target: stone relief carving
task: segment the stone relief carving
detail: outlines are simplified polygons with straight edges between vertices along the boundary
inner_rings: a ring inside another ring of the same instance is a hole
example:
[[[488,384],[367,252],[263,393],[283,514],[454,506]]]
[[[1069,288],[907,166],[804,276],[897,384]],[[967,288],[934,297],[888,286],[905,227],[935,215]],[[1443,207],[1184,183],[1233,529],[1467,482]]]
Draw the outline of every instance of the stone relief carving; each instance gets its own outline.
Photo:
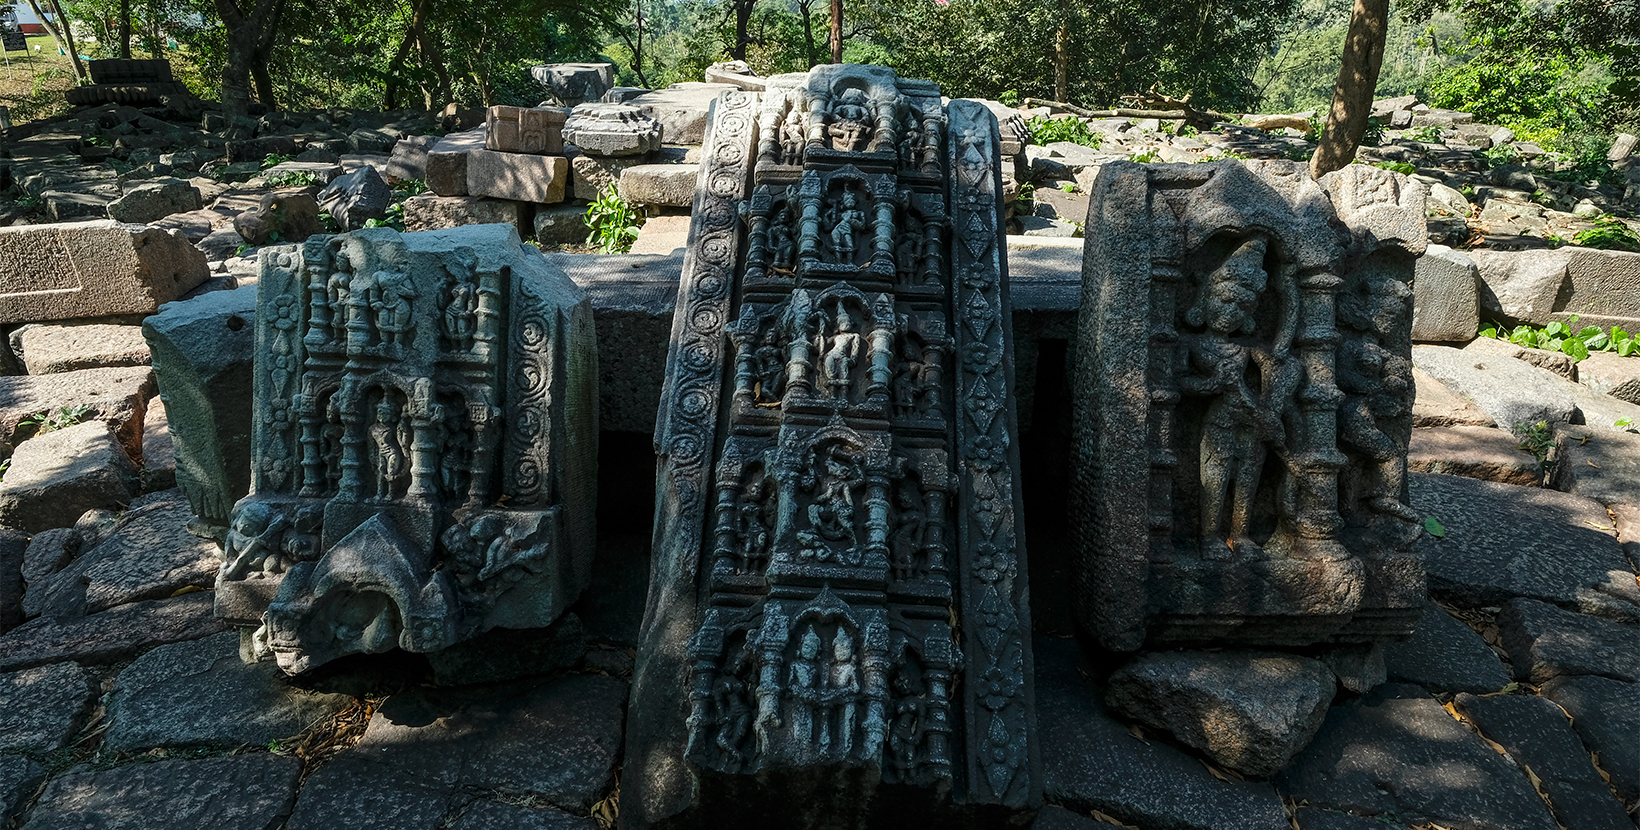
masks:
[[[1410,433],[1410,278],[1413,258],[1422,251],[1422,212],[1398,201],[1412,186],[1383,170],[1310,180],[1297,165],[1263,163],[1206,165],[1189,170],[1121,165],[1102,171],[1089,221],[1109,223],[1088,244],[1084,276],[1085,305],[1079,330],[1075,468],[1088,471],[1073,487],[1081,622],[1109,648],[1131,650],[1147,643],[1233,643],[1297,646],[1406,636],[1416,622],[1423,578],[1409,547],[1420,525],[1406,502],[1405,455]],[[1142,481],[1146,498],[1133,499],[1132,488]]]
[[[551,623],[585,583],[590,561],[596,427],[590,304],[564,274],[518,242],[511,229],[485,226],[423,235],[372,229],[264,251],[254,392],[253,492],[236,507],[217,587],[217,613],[245,630],[244,657],[276,659],[287,672],[298,672],[346,654],[391,649],[434,651],[493,626],[536,627]]]
[[[860,804],[878,780],[926,787],[951,803],[1027,805],[1041,797],[1028,681],[1030,653],[1010,386],[1011,358],[995,119],[980,105],[959,101],[942,108],[937,88],[878,67],[839,65],[769,79],[766,94],[728,92],[715,103],[702,180],[707,196],[697,210],[674,329],[674,348],[655,438],[662,457],[654,582],[632,705],[627,774],[640,827],[695,805],[708,778],[728,787],[743,775],[841,774],[859,785]],[[687,712],[674,709],[679,688],[687,691]]]

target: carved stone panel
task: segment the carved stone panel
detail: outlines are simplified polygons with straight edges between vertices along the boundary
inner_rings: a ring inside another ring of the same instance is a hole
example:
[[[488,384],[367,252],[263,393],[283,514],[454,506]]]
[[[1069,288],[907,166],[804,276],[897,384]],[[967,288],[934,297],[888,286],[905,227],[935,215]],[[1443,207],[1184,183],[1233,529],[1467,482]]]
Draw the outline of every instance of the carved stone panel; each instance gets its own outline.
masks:
[[[836,808],[867,819],[878,784],[908,785],[935,804],[1027,806],[1040,800],[1019,490],[997,125],[983,105],[958,100],[942,108],[937,87],[874,66],[836,65],[769,79],[767,93],[729,92],[716,100],[706,146],[656,437],[661,463],[652,584],[630,713],[622,819],[641,827],[711,814],[701,807],[760,780],[826,788]],[[777,822],[782,806],[764,790],[760,809]]]
[[[264,251],[258,302],[253,435],[253,492],[235,507],[217,587],[217,614],[245,628],[247,658],[271,656],[292,674],[351,652],[434,651],[493,627],[530,628],[548,625],[573,601],[590,576],[596,467],[596,357],[590,303],[566,275],[520,241],[511,227],[493,225],[411,234],[375,228]]]
[[[1316,181],[1291,162],[1222,162],[1195,166],[1114,164],[1103,169],[1092,194],[1077,356],[1073,505],[1080,621],[1108,648],[1131,651],[1147,643],[1230,643],[1296,646],[1405,637],[1419,618],[1423,571],[1410,546],[1423,525],[1407,503],[1406,452],[1411,429],[1410,287],[1414,259],[1425,247],[1420,184],[1389,172],[1357,166]]]

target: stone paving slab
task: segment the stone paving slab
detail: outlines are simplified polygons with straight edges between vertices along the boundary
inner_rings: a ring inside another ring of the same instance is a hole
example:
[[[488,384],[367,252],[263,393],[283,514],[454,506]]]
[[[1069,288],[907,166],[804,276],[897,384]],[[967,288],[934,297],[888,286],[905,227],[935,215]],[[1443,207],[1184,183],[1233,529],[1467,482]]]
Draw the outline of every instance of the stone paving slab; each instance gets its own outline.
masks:
[[[1387,684],[1361,700],[1333,707],[1317,737],[1275,781],[1282,794],[1310,805],[1411,822],[1427,822],[1443,826],[1500,830],[1558,830],[1557,824],[1524,775],[1445,711],[1439,703],[1415,685]]]
[[[1130,824],[1197,830],[1287,830],[1290,826],[1277,795],[1268,784],[1221,780],[1212,776],[1195,757],[1155,739],[1141,740],[1107,713],[1094,687],[1077,672],[1082,661],[1072,640],[1037,638],[1033,644],[1036,672],[1037,722],[1049,726],[1041,731],[1043,770],[1047,801],[1078,811],[1097,810]]]
[[[129,659],[154,646],[200,638],[226,630],[227,626],[215,618],[212,592],[204,591],[169,599],[132,603],[85,617],[63,619],[44,617],[29,621],[0,637],[0,671],[9,671],[71,660],[91,665],[103,665]]]
[[[107,423],[95,420],[46,433],[23,442],[14,452],[4,480],[0,480],[0,524],[33,533],[71,524],[85,511],[96,508],[120,508],[129,503],[139,488],[139,471],[128,454],[120,447]]]
[[[1555,461],[1551,484],[1557,489],[1595,500],[1605,505],[1630,504],[1640,505],[1640,434],[1593,429],[1585,427],[1569,427],[1558,431],[1556,436]]]
[[[1526,695],[1475,696],[1467,693],[1457,695],[1453,704],[1490,740],[1507,749],[1511,757],[1538,777],[1549,798],[1551,809],[1563,827],[1581,830],[1630,830],[1633,826],[1623,808],[1599,776],[1561,708],[1547,699]]]
[[[41,376],[0,377],[0,453],[5,453],[20,437],[16,434],[21,420],[43,413],[54,413],[64,407],[88,406],[84,418],[110,422],[121,443],[133,457],[140,456],[140,436],[147,401],[157,393],[157,385],[152,370],[145,366],[80,370]]]
[[[1510,682],[1510,677],[1502,662],[1481,637],[1467,626],[1430,602],[1425,607],[1417,629],[1409,639],[1399,642],[1387,642],[1382,645],[1388,680],[1417,684],[1430,692],[1463,692],[1488,693],[1500,690]]]
[[[20,333],[21,357],[30,375],[52,374],[87,369],[144,366],[152,362],[139,325],[92,325],[50,325],[30,326]]]
[[[575,815],[551,808],[534,808],[510,805],[491,801],[477,801],[472,804],[451,827],[455,830],[597,830],[598,824],[590,818]]]
[[[1446,529],[1444,539],[1425,534],[1416,545],[1425,561],[1431,595],[1459,608],[1496,606],[1518,595],[1617,619],[1640,619],[1640,589],[1633,569],[1611,529],[1611,517],[1600,503],[1561,492],[1480,481],[1456,476],[1416,473],[1410,476],[1412,506],[1423,515],[1436,518]]]
[[[1564,610],[1532,599],[1516,598],[1503,605],[1498,621],[1501,639],[1519,679],[1541,684],[1553,677],[1567,675],[1596,675],[1629,682],[1640,682],[1640,627],[1625,625]]]
[[[1640,732],[1640,684],[1622,682],[1602,677],[1555,677],[1540,688],[1541,695],[1555,702],[1571,717],[1573,726],[1587,749],[1598,756],[1598,765],[1609,775],[1611,786],[1630,803],[1640,800],[1640,742],[1634,739]]]
[[[8,822],[19,813],[46,777],[46,771],[32,760],[19,755],[0,755],[0,823]]]
[[[145,653],[119,674],[107,703],[108,728],[104,737],[104,747],[115,752],[154,747],[204,745],[264,745],[273,740],[291,737],[353,703],[353,697],[339,694],[316,694],[294,686],[272,660],[245,665],[239,658],[239,633],[229,631],[193,641],[164,645]]]
[[[100,772],[69,772],[50,781],[23,825],[26,830],[256,830],[277,827],[281,817],[288,814],[295,797],[301,762],[295,758],[260,753],[193,760],[170,760],[124,766]]]
[[[1517,433],[1523,428],[1541,421],[1556,424],[1572,423],[1579,410],[1567,387],[1577,385],[1518,359],[1500,355],[1481,355],[1445,346],[1417,346],[1412,353],[1415,366],[1448,387],[1457,394],[1471,400],[1501,427]]]
[[[532,797],[562,809],[584,814],[613,783],[613,767],[620,750],[627,683],[604,676],[573,675],[560,678],[463,691],[417,690],[392,697],[375,713],[360,743],[334,757],[307,781],[286,830],[346,827],[356,830],[428,830],[470,800],[472,791],[500,791]]]
[[[65,663],[0,674],[0,751],[49,752],[63,747],[80,727],[84,717],[100,693],[100,687],[91,674],[77,664]]]
[[[186,532],[193,515],[180,490],[171,489],[145,497],[123,514],[106,540],[84,552],[66,568],[31,587],[24,600],[27,614],[68,617],[92,614],[135,601],[164,599],[189,586],[205,589],[214,585],[220,559],[215,544]]]
[[[23,622],[23,616],[21,602],[24,585],[23,571],[30,539],[28,534],[14,530],[0,529],[0,635]]]
[[[1448,426],[1413,429],[1408,451],[1408,469],[1415,472],[1440,473],[1522,486],[1536,486],[1542,477],[1539,462],[1534,456],[1520,448],[1520,440],[1510,433],[1496,428],[1476,426]]]

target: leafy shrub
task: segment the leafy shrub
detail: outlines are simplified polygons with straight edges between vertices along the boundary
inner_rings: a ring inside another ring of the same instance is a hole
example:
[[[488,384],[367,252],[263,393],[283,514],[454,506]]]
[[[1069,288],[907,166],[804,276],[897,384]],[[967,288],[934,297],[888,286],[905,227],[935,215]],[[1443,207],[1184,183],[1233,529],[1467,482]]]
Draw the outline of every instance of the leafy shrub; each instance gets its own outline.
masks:
[[[267,155],[261,163],[262,169],[267,169],[285,163],[292,161],[292,156],[288,154],[273,153]]]
[[[1416,141],[1427,143],[1442,143],[1444,139],[1440,128],[1433,126],[1424,126],[1411,129],[1407,132],[1408,137]]]
[[[1608,331],[1592,325],[1578,328],[1579,316],[1570,314],[1567,321],[1554,321],[1540,329],[1526,324],[1510,329],[1498,323],[1489,324],[1480,329],[1479,336],[1505,340],[1519,346],[1562,352],[1577,361],[1585,360],[1593,351],[1613,352],[1621,356],[1640,356],[1640,338],[1617,326],[1612,326]]]
[[[1594,227],[1578,232],[1574,237],[1574,242],[1581,246],[1600,249],[1640,252],[1640,236],[1625,223],[1615,218],[1609,217],[1596,222]]]
[[[590,228],[586,244],[596,246],[602,254],[627,253],[637,237],[644,220],[641,209],[621,199],[614,184],[609,184],[589,206],[584,222]]]
[[[1060,141],[1066,141],[1096,149],[1100,147],[1104,134],[1094,133],[1081,118],[1071,118],[1051,119],[1041,116],[1031,118],[1027,125],[1034,143],[1042,145]]]
[[[302,170],[288,170],[278,172],[265,177],[265,184],[270,189],[302,188],[321,183],[318,174],[312,171]]]
[[[1383,161],[1372,165],[1378,168],[1407,175],[1412,175],[1416,173],[1416,167],[1410,163],[1393,161]]]

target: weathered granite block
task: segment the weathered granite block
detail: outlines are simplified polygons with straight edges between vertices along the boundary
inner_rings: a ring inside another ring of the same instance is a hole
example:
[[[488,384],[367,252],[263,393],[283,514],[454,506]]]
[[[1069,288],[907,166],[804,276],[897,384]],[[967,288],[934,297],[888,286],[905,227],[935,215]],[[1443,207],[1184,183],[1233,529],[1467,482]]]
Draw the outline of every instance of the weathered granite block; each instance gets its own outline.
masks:
[[[1430,245],[1424,255],[1418,259],[1415,272],[1413,314],[1411,338],[1417,341],[1452,342],[1467,342],[1475,337],[1479,327],[1478,271],[1474,263],[1465,253],[1440,245]]]
[[[292,674],[349,653],[438,650],[490,628],[544,628],[574,601],[590,576],[596,472],[596,349],[590,303],[579,288],[508,226],[486,225],[402,235],[386,227],[312,239],[300,248],[266,249],[261,253],[252,431],[252,495],[235,506],[216,589],[217,613],[246,629],[249,656],[272,656]]]
[[[1224,162],[1189,166],[1112,163],[1103,166],[1091,195],[1076,357],[1072,508],[1079,620],[1107,649],[1135,650],[1147,643],[1188,642],[1300,646],[1321,642],[1366,642],[1409,635],[1419,616],[1424,588],[1421,562],[1409,547],[1422,531],[1422,517],[1407,505],[1406,459],[1414,388],[1409,357],[1413,262],[1425,248],[1423,184],[1359,164],[1315,182],[1294,162]]]
[[[1573,246],[1554,250],[1502,251],[1481,249],[1469,252],[1482,278],[1481,309],[1487,317],[1543,325],[1553,320],[1565,320],[1569,314],[1579,314],[1585,325],[1620,325],[1629,331],[1640,327],[1640,253],[1600,250]]]
[[[703,143],[709,109],[712,103],[720,94],[740,90],[736,86],[728,84],[700,84],[675,85],[671,88],[647,92],[628,99],[625,103],[645,112],[661,124],[665,140],[671,144],[690,145]]]
[[[620,174],[618,188],[621,198],[628,202],[653,206],[688,207],[693,203],[695,189],[701,166],[690,164],[643,164],[626,169]]]
[[[70,525],[88,509],[100,507],[119,508],[129,502],[138,489],[138,470],[104,421],[90,421],[33,438],[18,445],[4,480],[0,482],[0,526],[19,528],[31,533]]]
[[[961,100],[942,106],[937,86],[880,67],[843,64],[772,78],[767,94],[730,91],[713,104],[654,440],[661,454],[650,596],[637,658],[622,789],[623,821],[634,827],[693,824],[728,808],[752,823],[787,826],[801,810],[819,810],[842,825],[865,824],[890,802],[917,804],[920,816],[977,813],[977,805],[1035,806],[1041,797],[1012,376],[1013,362],[996,119],[980,104]]]
[[[473,196],[447,196],[421,195],[404,200],[404,220],[408,232],[446,229],[469,225],[502,223],[522,230],[526,214],[525,205],[519,202]]]
[[[29,375],[43,375],[89,369],[142,366],[149,365],[151,359],[139,325],[88,324],[84,325],[45,325],[29,326],[20,332],[20,355]]]
[[[205,280],[210,274],[204,255],[180,235],[154,229],[103,221],[0,228],[0,324],[154,312],[162,303],[169,302]]]
[[[467,156],[471,151],[485,148],[487,129],[483,126],[458,133],[452,133],[438,140],[428,153],[425,168],[425,179],[430,190],[440,196],[456,196],[467,195]]]
[[[562,129],[564,142],[575,145],[585,153],[597,156],[622,157],[642,154],[659,150],[663,139],[663,129],[660,123],[638,108],[622,104],[589,103],[574,107]]]
[[[467,194],[526,202],[553,203],[563,201],[569,176],[568,161],[565,157],[496,152],[488,150],[474,150],[466,155]]]
[[[175,454],[177,485],[187,497],[194,514],[207,525],[226,528],[234,503],[250,491],[251,381],[255,353],[254,330],[258,287],[252,285],[229,291],[211,292],[184,302],[167,304],[160,313],[144,321],[143,331],[152,354]]]
[[[562,155],[564,140],[562,132],[570,111],[556,107],[540,107],[490,106],[487,112],[485,149],[501,152],[544,155]]]
[[[531,76],[548,89],[557,100],[564,105],[572,107],[590,101],[598,101],[613,85],[613,65],[606,63],[559,63],[535,66],[531,70]]]

